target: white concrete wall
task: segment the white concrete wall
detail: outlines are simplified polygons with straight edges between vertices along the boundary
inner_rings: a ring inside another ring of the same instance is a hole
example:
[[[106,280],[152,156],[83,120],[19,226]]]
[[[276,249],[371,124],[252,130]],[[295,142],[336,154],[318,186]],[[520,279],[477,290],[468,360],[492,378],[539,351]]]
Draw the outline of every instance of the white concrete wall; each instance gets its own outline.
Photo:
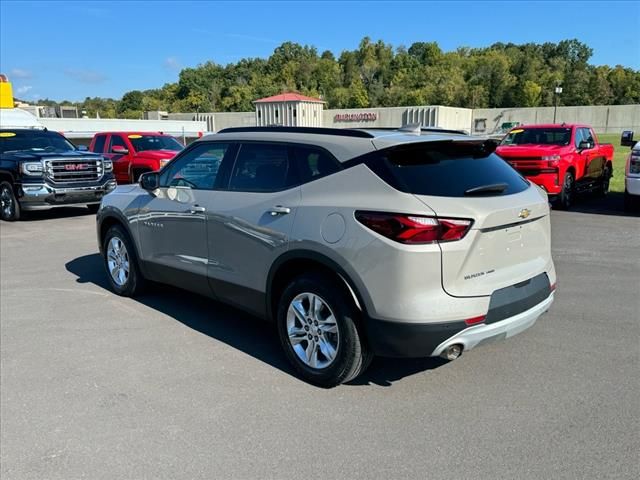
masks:
[[[186,137],[197,137],[208,130],[206,122],[198,121],[154,120],[105,119],[82,119],[40,118],[39,121],[47,128],[54,131],[61,132],[70,138],[91,138],[95,133],[107,131],[128,131],[151,132],[161,132],[178,137],[182,137],[183,133]]]
[[[386,127],[397,128],[407,124],[419,123],[425,127],[438,127],[452,129],[461,129],[469,131],[472,120],[472,113],[471,109],[437,106],[411,106],[407,107],[388,107],[374,108],[325,110],[323,116],[323,127],[349,128]],[[343,119],[345,115],[349,116],[347,120]]]
[[[640,131],[640,105],[618,105],[614,106],[579,106],[557,107],[556,123],[582,123],[591,125],[597,133],[619,133],[623,130],[630,130]],[[553,123],[554,107],[535,107],[531,108],[478,109],[473,110],[473,120],[486,118],[486,133],[490,133],[500,127],[503,122],[517,121],[526,124]]]

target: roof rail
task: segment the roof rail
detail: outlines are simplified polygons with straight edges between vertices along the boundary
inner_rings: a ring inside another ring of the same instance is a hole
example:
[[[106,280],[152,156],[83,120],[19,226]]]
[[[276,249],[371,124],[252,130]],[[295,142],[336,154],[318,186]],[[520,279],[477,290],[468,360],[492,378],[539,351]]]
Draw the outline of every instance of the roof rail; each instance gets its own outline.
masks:
[[[363,130],[353,129],[330,128],[314,127],[300,127],[278,126],[270,126],[266,127],[232,127],[223,129],[216,133],[230,133],[253,132],[268,132],[291,133],[327,135],[366,138],[375,138],[375,136],[370,133]]]
[[[462,130],[450,129],[446,129],[439,127],[421,127],[419,132],[440,133],[458,134],[465,135],[469,135],[466,131]],[[363,130],[384,131],[409,132],[410,133],[414,132],[413,126],[403,127],[362,127]]]

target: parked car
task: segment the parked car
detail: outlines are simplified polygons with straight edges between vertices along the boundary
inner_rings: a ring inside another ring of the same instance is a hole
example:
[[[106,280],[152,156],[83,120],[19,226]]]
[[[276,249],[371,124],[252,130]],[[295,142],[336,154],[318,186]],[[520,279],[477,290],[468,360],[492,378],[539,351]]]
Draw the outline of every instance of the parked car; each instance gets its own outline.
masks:
[[[550,252],[550,213],[546,194],[523,178],[493,152],[496,142],[456,133],[285,127],[230,128],[195,142],[159,172],[143,173],[139,185],[122,186],[104,199],[97,217],[98,243],[112,290],[121,296],[136,296],[148,280],[175,285],[228,303],[275,322],[285,354],[299,374],[312,383],[329,387],[351,380],[364,371],[374,355],[401,357],[441,356],[453,360],[462,352],[491,340],[509,337],[528,328],[552,305],[557,276]]]
[[[511,130],[500,144],[496,152],[507,161],[525,177],[545,189],[551,200],[564,209],[570,208],[577,193],[592,192],[604,195],[608,192],[610,179],[614,173],[612,163],[614,150],[612,145],[599,143],[597,135],[589,125],[548,124],[519,126]]]
[[[625,169],[625,183],[624,204],[626,210],[632,210],[640,206],[640,142],[634,141],[634,131],[623,131],[621,138],[621,146],[627,146],[631,147],[631,151],[627,157]]]
[[[0,133],[0,212],[2,220],[9,221],[19,220],[22,211],[74,205],[86,205],[91,211],[96,212],[102,197],[116,187],[116,182],[113,176],[111,161],[98,155],[82,151],[58,133],[49,131],[43,128],[1,128]]]
[[[158,170],[167,163],[179,152],[184,148],[174,137],[160,133],[140,132],[104,132],[94,135],[89,147],[90,151],[102,154],[113,161],[115,177],[119,184],[136,183],[142,173]]]

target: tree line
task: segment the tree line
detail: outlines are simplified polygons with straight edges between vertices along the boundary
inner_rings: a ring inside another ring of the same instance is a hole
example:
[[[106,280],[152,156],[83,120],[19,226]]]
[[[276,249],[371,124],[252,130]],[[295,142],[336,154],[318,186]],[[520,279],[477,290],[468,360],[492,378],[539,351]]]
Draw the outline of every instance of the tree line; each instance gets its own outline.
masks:
[[[128,91],[119,100],[94,97],[75,104],[93,118],[97,114],[104,118],[141,118],[143,111],[161,110],[171,112],[216,112],[253,111],[252,101],[284,91],[295,91],[325,100],[328,108],[355,108],[424,105],[440,105],[472,108],[491,107],[532,107],[554,105],[554,87],[562,85],[563,91],[558,100],[558,105],[599,105],[640,103],[640,71],[620,66],[596,66],[589,63],[593,50],[578,40],[564,40],[557,43],[527,44],[497,43],[485,48],[462,47],[445,53],[436,42],[417,42],[408,47],[392,45],[365,37],[356,50],[344,50],[337,59],[330,50],[319,54],[316,48],[287,41],[276,48],[269,58],[247,58],[224,66],[210,61],[192,68],[185,68],[180,72],[178,81],[156,89]],[[54,101],[42,99],[41,104],[54,105]]]

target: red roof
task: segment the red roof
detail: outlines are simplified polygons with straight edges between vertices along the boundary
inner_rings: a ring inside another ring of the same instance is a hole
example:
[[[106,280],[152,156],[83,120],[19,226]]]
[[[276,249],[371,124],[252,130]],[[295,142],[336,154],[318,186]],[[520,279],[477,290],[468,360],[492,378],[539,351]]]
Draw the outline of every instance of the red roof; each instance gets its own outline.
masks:
[[[285,102],[293,102],[300,101],[318,103],[325,103],[323,100],[316,98],[306,96],[296,93],[289,92],[285,92],[278,95],[268,97],[256,100],[252,103],[262,103]]]

